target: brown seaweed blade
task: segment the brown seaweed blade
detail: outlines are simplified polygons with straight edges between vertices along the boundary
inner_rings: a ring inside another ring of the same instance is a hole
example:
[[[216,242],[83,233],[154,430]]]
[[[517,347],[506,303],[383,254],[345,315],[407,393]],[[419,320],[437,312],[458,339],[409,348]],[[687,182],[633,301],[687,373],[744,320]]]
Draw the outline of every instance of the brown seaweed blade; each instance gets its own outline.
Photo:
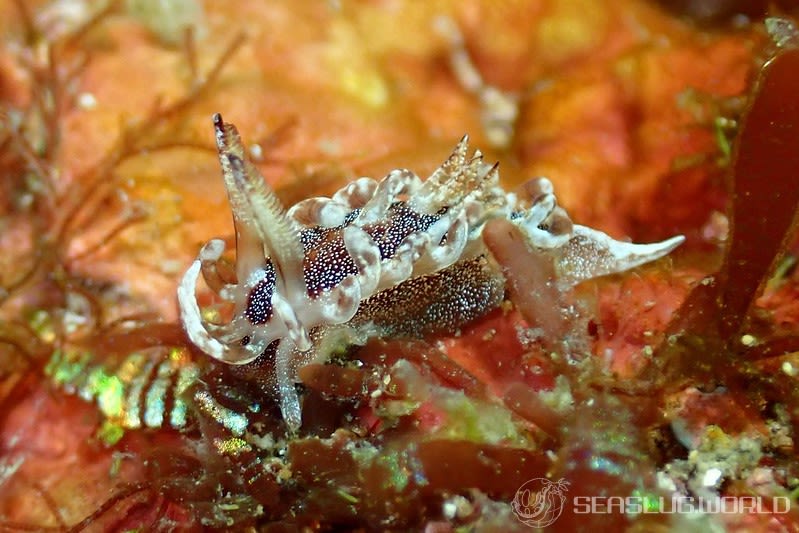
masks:
[[[729,215],[731,229],[730,238],[721,270],[714,276],[706,279],[691,292],[668,328],[665,343],[660,347],[657,361],[686,377],[710,378],[729,371],[735,374],[739,371],[720,359],[729,353],[742,351],[741,336],[747,332],[753,304],[796,236],[799,207],[799,185],[793,176],[799,164],[799,101],[795,97],[799,82],[799,49],[793,47],[782,50],[763,67],[749,104],[735,148],[732,169],[732,201]]]
[[[749,110],[746,115],[734,155],[733,175],[734,179],[731,224],[731,242],[720,274],[722,311],[720,329],[723,338],[739,333],[753,303],[796,235],[799,200],[799,182],[796,178],[796,170],[799,166],[799,100],[795,97],[799,86],[799,49],[791,48],[783,51],[764,66]]]

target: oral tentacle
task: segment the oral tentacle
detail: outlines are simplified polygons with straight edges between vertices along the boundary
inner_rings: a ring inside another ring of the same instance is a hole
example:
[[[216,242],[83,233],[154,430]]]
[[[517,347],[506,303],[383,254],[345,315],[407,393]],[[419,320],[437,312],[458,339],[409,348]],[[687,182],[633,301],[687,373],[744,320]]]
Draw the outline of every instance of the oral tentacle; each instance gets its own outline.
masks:
[[[201,269],[201,261],[198,259],[193,262],[182,278],[178,286],[177,293],[181,322],[192,344],[208,355],[220,361],[234,362],[235,357],[231,356],[229,347],[210,334],[196,299],[196,285]]]

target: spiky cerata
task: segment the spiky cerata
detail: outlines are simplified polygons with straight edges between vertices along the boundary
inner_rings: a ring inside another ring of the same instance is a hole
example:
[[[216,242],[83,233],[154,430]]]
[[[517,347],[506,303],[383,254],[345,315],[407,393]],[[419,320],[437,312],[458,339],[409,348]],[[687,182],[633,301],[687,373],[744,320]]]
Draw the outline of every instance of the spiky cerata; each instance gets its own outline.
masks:
[[[380,181],[365,177],[354,180],[332,196],[305,199],[286,211],[247,155],[236,129],[218,114],[213,117],[220,163],[236,229],[236,282],[226,281],[218,267],[225,248],[224,240],[208,240],[183,277],[178,289],[181,320],[191,342],[211,357],[230,364],[247,364],[269,350],[274,351],[274,376],[283,417],[289,426],[297,429],[301,422],[300,400],[294,387],[298,368],[328,355],[331,337],[358,330],[383,335],[455,328],[495,308],[503,299],[504,279],[488,258],[480,235],[487,220],[503,216],[518,226],[534,248],[558,252],[567,261],[559,283],[574,284],[582,280],[629,269],[664,256],[684,240],[679,236],[654,244],[640,245],[617,241],[594,229],[573,224],[564,210],[557,206],[551,183],[543,177],[528,183],[528,199],[521,201],[500,187],[497,165],[485,164],[478,150],[469,157],[467,137],[462,138],[449,158],[424,181],[407,169],[392,170]],[[233,307],[232,317],[226,324],[205,319],[196,297],[196,283],[201,273],[208,286]],[[574,250],[582,251],[578,262],[573,260]]]

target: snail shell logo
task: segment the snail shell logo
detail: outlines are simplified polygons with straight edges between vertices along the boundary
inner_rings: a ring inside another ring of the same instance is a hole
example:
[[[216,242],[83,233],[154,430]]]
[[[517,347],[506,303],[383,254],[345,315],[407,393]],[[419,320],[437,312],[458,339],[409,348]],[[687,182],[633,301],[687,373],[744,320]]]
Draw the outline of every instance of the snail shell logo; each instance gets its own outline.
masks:
[[[565,493],[568,489],[568,481],[561,479],[555,482],[544,478],[534,478],[524,483],[516,492],[511,505],[513,512],[521,522],[530,527],[542,528],[552,524],[558,519],[562,512],[566,499]]]

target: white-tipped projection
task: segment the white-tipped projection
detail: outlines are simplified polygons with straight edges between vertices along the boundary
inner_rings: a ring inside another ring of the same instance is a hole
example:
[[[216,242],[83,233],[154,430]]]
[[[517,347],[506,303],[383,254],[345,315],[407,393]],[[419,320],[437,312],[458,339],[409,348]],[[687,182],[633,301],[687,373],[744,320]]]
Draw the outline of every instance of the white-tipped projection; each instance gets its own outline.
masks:
[[[568,285],[574,285],[585,280],[628,270],[663,257],[679,246],[686,239],[682,236],[676,236],[658,243],[638,244],[616,240],[604,233],[585,226],[575,225],[570,239],[559,251],[558,265],[561,283]]]

